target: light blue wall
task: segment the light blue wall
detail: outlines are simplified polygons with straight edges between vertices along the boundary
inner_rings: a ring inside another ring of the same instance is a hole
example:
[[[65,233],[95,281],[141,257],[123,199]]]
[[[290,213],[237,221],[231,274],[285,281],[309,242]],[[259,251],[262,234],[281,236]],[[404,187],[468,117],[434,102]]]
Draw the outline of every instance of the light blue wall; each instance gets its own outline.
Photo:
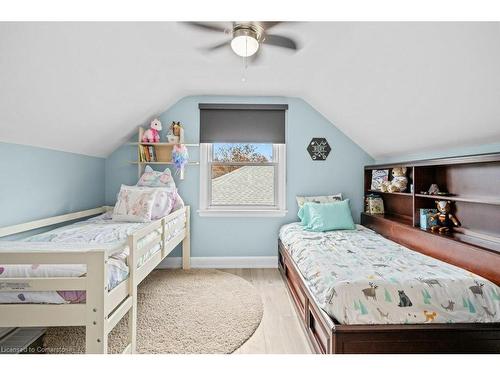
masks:
[[[35,147],[4,143],[0,143],[0,227],[91,208],[103,205],[105,200],[104,192],[105,178],[104,174],[105,159]]]
[[[192,217],[191,250],[194,257],[216,256],[271,256],[277,254],[277,235],[280,225],[296,220],[297,205],[294,197],[299,194],[316,195],[342,192],[346,197],[351,199],[354,219],[358,220],[363,206],[363,165],[373,163],[373,159],[305,101],[295,98],[273,97],[222,97],[203,96],[183,98],[160,116],[165,130],[173,120],[182,122],[185,127],[186,143],[198,143],[199,133],[199,113],[198,106],[199,102],[238,103],[282,103],[290,105],[287,115],[287,207],[289,211],[285,218],[201,218],[197,213],[199,198],[199,166],[187,166],[185,181],[178,181],[179,190],[184,200],[192,209]],[[135,184],[137,180],[137,169],[126,162],[136,158],[136,151],[133,147],[125,145],[115,151],[106,161],[106,201],[109,205],[115,203],[117,193],[121,184]],[[309,140],[314,137],[326,137],[333,150],[326,161],[312,161],[306,150]],[[199,160],[197,148],[190,148],[191,160]]]
[[[485,145],[471,146],[466,147],[452,148],[444,149],[440,151],[413,153],[411,153],[392,157],[376,159],[377,164],[398,162],[403,161],[422,160],[427,159],[447,157],[481,154],[486,153],[493,153],[500,152],[500,144],[489,144]]]

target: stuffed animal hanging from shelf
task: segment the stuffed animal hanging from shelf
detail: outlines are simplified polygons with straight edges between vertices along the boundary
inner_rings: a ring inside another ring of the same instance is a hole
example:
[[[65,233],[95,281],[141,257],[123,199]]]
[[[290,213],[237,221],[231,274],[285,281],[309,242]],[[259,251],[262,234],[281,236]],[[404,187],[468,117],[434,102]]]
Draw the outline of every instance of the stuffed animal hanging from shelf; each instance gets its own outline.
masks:
[[[185,179],[184,178],[184,168],[187,163],[188,163],[188,159],[189,155],[188,154],[187,147],[183,144],[176,144],[173,146],[172,153],[172,161],[174,164],[176,168],[176,174],[179,174],[181,180]]]
[[[450,213],[451,207],[451,201],[441,200],[443,201],[436,201],[438,212],[430,217],[432,221],[433,220],[437,219],[437,225],[432,226],[431,228],[432,232],[437,231],[442,234],[449,233],[451,228],[454,226],[458,226],[462,225],[454,215]]]

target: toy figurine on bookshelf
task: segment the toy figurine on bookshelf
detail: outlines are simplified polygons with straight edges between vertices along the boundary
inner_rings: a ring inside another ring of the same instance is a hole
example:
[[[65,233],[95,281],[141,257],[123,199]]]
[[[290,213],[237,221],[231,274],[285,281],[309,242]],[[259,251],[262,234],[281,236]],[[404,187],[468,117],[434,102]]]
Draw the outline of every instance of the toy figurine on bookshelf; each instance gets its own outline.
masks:
[[[437,219],[437,224],[431,227],[431,231],[439,231],[440,234],[444,234],[449,233],[451,229],[455,226],[460,226],[461,224],[455,216],[451,212],[451,201],[442,200],[440,201],[436,201],[438,212],[430,217],[433,219]]]
[[[391,193],[396,192],[402,192],[406,191],[408,183],[408,178],[406,175],[407,171],[407,167],[394,167],[391,172],[392,176],[392,180],[382,182],[380,189],[383,192],[387,192]]]

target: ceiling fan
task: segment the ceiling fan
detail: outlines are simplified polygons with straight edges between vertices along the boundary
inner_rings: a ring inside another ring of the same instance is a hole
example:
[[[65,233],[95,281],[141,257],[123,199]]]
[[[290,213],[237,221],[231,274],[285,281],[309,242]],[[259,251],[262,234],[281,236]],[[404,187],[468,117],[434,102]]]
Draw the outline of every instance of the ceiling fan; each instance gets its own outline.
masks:
[[[223,33],[230,36],[231,39],[207,48],[208,51],[213,51],[223,47],[230,46],[234,53],[239,56],[244,58],[251,57],[255,61],[261,49],[262,45],[269,45],[289,49],[295,51],[299,49],[297,42],[288,37],[280,35],[268,33],[268,30],[281,23],[280,21],[270,22],[255,21],[245,22],[237,21],[239,22],[232,22],[225,27],[217,22],[187,22],[186,24],[190,26],[205,30]]]

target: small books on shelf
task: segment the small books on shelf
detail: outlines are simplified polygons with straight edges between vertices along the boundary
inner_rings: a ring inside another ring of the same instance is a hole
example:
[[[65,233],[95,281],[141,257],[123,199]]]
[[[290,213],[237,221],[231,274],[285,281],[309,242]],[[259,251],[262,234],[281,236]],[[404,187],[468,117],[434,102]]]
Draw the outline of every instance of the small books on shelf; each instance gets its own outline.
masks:
[[[383,199],[379,196],[375,194],[371,194],[365,197],[365,212],[371,214],[384,214],[384,206]]]
[[[381,170],[372,170],[371,190],[381,190],[381,186],[383,182],[388,181],[389,175],[389,171],[388,169],[385,169]]]
[[[140,145],[139,148],[139,157],[141,162],[153,162],[157,161],[156,154],[156,152],[154,146],[149,145],[149,146]]]
[[[430,229],[432,226],[437,225],[437,219],[431,220],[431,216],[437,213],[437,209],[420,209],[420,228],[424,230]]]

